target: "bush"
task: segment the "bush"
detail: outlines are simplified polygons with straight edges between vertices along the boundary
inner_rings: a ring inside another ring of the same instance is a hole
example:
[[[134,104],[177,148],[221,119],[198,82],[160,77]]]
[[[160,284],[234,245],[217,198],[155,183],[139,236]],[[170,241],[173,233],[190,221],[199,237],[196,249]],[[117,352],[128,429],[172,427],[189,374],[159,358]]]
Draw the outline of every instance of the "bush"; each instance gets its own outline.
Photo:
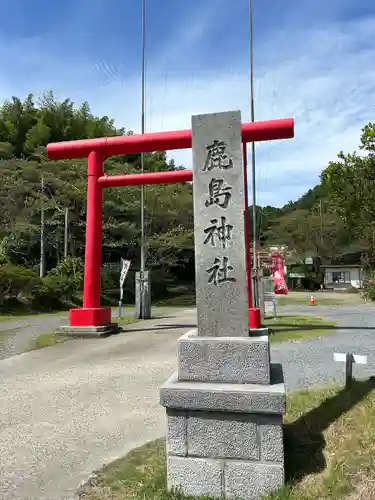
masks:
[[[39,309],[44,307],[43,301],[47,300],[48,308],[53,309],[57,307],[63,307],[80,305],[82,300],[81,298],[84,276],[84,264],[81,258],[68,257],[58,263],[56,267],[49,271],[46,277],[42,279],[41,288],[34,298],[34,306]]]
[[[71,305],[76,305],[80,302],[78,297],[83,287],[83,263],[81,259],[73,259],[71,258],[61,262],[42,279],[33,271],[24,267],[8,264],[0,265],[0,312],[8,312],[24,310],[28,312],[35,311],[47,311],[60,310]]]
[[[375,301],[375,271],[373,271],[363,284],[363,287],[362,294],[365,299],[371,301]]]
[[[10,264],[0,265],[0,312],[25,311],[23,312],[60,310],[75,306],[80,306],[82,302],[82,295],[84,276],[84,264],[82,259],[70,257],[62,261],[43,278],[39,277],[37,273],[27,268]],[[161,267],[151,269],[151,293],[153,301],[172,297],[183,293],[176,288],[179,283],[175,276],[167,269]],[[119,283],[120,271],[119,266],[104,266],[101,275],[102,305],[116,305],[119,299]],[[123,302],[128,305],[135,302],[135,269],[130,269],[124,284]]]
[[[63,299],[68,301],[75,300],[78,294],[82,291],[84,278],[84,264],[82,258],[69,257],[59,262],[55,268],[48,272],[47,276],[45,279],[48,285],[59,292],[63,298]]]
[[[67,308],[76,303],[60,291],[67,287],[60,287],[61,280],[59,278],[47,276],[47,277],[41,279],[37,287],[33,291],[31,306],[31,310],[36,311],[48,311],[50,312]]]
[[[17,307],[28,306],[32,300],[33,291],[40,285],[40,278],[32,270],[19,266],[8,264],[0,265],[0,311],[7,311]]]

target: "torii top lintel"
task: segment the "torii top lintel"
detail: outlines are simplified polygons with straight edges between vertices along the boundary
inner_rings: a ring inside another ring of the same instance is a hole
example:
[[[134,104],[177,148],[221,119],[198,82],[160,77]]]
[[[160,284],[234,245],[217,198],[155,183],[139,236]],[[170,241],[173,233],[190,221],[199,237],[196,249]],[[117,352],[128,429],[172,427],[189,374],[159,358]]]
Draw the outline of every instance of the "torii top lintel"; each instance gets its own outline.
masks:
[[[145,152],[161,151],[192,148],[192,134],[191,130],[180,130],[178,131],[162,132],[98,138],[53,143],[47,144],[47,155],[50,160],[69,159],[88,157],[89,154],[94,151],[104,157]],[[290,118],[242,124],[242,139],[244,143],[282,139],[294,138],[294,119]]]

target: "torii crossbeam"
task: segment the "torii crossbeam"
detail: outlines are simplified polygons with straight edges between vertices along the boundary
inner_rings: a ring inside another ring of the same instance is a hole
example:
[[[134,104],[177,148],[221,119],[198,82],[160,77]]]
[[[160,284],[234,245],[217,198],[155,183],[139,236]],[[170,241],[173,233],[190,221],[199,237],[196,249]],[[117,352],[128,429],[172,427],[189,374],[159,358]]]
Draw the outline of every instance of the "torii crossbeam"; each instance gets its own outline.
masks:
[[[102,259],[102,217],[103,189],[111,187],[148,185],[149,184],[166,184],[193,181],[192,170],[186,170],[107,176],[104,172],[104,161],[106,157],[119,155],[191,148],[192,144],[192,130],[175,131],[89,139],[47,144],[47,156],[51,160],[82,158],[88,157],[88,174],[85,257],[83,308],[70,310],[69,327],[90,327],[94,328],[111,324],[111,308],[105,307],[100,307],[100,282]],[[294,119],[281,119],[268,121],[242,124],[242,140],[246,154],[246,142],[252,142],[294,138]],[[251,285],[250,241],[248,224],[246,222],[247,256],[247,271],[250,317],[250,328],[259,328],[260,319],[259,310],[252,308]],[[248,220],[247,199],[247,177],[245,168],[246,220]]]

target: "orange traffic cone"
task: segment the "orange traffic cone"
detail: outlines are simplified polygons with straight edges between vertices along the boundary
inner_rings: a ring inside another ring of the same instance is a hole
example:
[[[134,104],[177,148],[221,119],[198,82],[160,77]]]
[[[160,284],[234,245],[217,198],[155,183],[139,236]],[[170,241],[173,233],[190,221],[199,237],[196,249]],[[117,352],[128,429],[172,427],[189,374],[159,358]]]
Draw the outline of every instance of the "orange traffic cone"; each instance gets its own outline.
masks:
[[[311,295],[309,303],[309,305],[315,305],[315,300],[313,295]]]

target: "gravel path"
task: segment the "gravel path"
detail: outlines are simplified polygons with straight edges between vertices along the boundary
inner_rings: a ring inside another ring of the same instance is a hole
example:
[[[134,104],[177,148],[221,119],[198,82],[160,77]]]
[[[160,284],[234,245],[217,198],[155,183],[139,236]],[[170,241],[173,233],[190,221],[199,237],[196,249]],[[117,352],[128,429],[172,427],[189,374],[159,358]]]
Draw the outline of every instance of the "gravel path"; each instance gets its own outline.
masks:
[[[336,381],[342,384],[344,380],[345,364],[333,361],[333,353],[337,352],[364,355],[368,356],[367,365],[358,365],[353,367],[353,375],[361,379],[375,374],[375,307],[368,304],[358,304],[360,305],[331,307],[325,306],[287,306],[279,308],[279,314],[295,314],[320,316],[336,323],[339,329],[324,337],[272,345],[271,350],[272,361],[283,364],[285,380],[288,391],[313,385],[323,385]]]
[[[171,316],[127,325],[126,332],[103,339],[81,339],[59,344],[52,347],[33,351],[0,361],[0,500],[72,500],[81,482],[85,482],[93,471],[146,442],[165,435],[165,410],[159,404],[159,388],[176,369],[176,340],[196,323],[196,310],[190,309],[176,312]]]
[[[196,310],[187,309],[167,318],[151,320],[127,326],[127,332],[104,339],[75,340],[0,361],[0,500],[72,500],[80,483],[87,480],[91,472],[146,442],[165,435],[165,413],[159,402],[159,388],[176,368],[176,340],[196,324]],[[368,367],[354,366],[354,374],[364,378],[375,373],[375,308],[367,304],[334,308],[319,306],[313,308],[288,306],[279,309],[282,314],[310,314],[329,318],[344,328],[322,338],[272,346],[272,362],[282,362],[288,391],[336,380],[343,383],[344,365],[333,361],[333,352],[350,352],[368,355]],[[38,328],[38,334],[46,318],[39,318],[43,322],[27,328]]]
[[[0,360],[8,358],[22,353],[28,350],[32,341],[37,338],[40,334],[57,330],[63,324],[67,323],[68,313],[62,313],[47,315],[48,314],[33,315],[29,317],[23,317],[19,319],[15,318],[8,321],[0,322]],[[152,312],[153,316],[160,316],[170,314],[184,308],[172,307],[153,307]],[[130,308],[123,309],[123,317],[128,317],[134,315],[134,309]],[[113,308],[113,316],[118,315],[118,308]]]
[[[31,316],[28,318],[14,319],[0,323],[0,360],[22,353],[29,348],[31,341],[37,337],[42,333],[49,332],[57,329],[64,321],[68,314],[63,314],[56,315],[41,315]]]

